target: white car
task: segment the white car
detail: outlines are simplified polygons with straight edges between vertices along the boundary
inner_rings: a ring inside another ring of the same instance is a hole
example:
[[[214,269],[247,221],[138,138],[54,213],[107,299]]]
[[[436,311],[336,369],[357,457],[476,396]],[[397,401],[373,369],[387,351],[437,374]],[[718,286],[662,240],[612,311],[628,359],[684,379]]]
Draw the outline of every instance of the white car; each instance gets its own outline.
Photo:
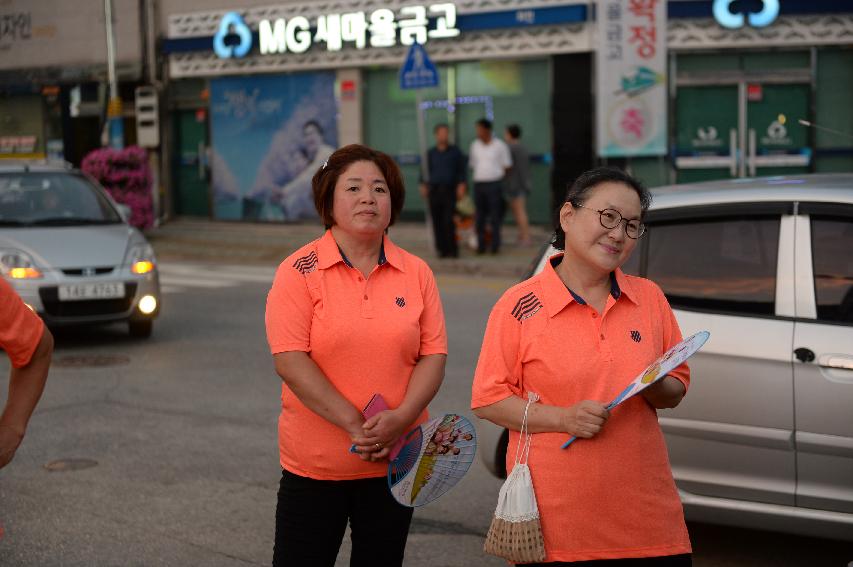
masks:
[[[0,274],[9,281],[26,303],[50,325],[127,322],[130,334],[139,337],[149,337],[160,308],[159,276],[153,250],[139,230],[128,225],[119,207],[95,181],[78,171],[59,165],[37,164],[0,164]]]
[[[853,174],[746,179],[653,189],[653,204],[645,219],[648,228],[624,271],[654,280],[665,292],[685,337],[699,330],[709,330],[712,338],[691,360],[692,378],[689,394],[675,410],[660,411],[659,421],[666,437],[673,472],[688,519],[849,540],[853,540]],[[487,467],[497,476],[505,476],[506,431],[481,421],[481,454]],[[549,246],[541,254],[531,273],[537,273],[555,250]]]

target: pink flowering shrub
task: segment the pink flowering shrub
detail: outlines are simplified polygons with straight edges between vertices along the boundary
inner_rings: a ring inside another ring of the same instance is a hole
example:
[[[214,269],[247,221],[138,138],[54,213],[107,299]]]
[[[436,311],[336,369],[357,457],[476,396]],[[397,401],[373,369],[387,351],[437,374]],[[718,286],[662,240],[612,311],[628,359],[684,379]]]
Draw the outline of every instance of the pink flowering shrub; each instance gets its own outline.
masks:
[[[154,217],[151,191],[152,177],[145,149],[136,146],[132,146],[119,150],[108,148],[103,148],[92,151],[82,161],[81,169],[93,177],[105,188],[115,201],[131,208],[130,224],[138,228],[143,229],[153,226]]]

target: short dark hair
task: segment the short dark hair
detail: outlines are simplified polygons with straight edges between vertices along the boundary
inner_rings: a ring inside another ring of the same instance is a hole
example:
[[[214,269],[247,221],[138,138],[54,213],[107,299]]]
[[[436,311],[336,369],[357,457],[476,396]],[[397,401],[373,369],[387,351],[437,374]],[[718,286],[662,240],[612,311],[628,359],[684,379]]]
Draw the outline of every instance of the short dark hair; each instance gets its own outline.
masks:
[[[651,204],[652,196],[648,189],[638,180],[623,170],[615,167],[599,167],[587,171],[580,175],[569,187],[565,196],[564,203],[568,202],[574,205],[583,205],[593,188],[605,182],[613,182],[622,183],[628,186],[638,194],[641,205],[641,214],[645,213]],[[565,234],[560,223],[560,209],[558,208],[555,218],[555,230],[552,244],[556,250],[565,250]]]
[[[433,133],[436,133],[439,129],[443,128],[449,130],[449,127],[447,123],[440,123],[436,125],[435,125],[433,129]]]
[[[520,139],[522,134],[520,126],[516,124],[511,124],[506,127],[506,130],[513,139]]]
[[[351,164],[361,161],[368,161],[374,163],[379,169],[386,181],[391,199],[391,215],[389,226],[394,224],[402,209],[405,198],[405,191],[402,174],[395,161],[387,154],[360,144],[350,144],[335,151],[317,171],[312,178],[312,188],[315,207],[318,213],[327,229],[334,225],[333,210],[334,191],[338,178]]]
[[[321,135],[324,134],[324,130],[321,126],[317,121],[312,119],[304,123],[302,128],[303,130],[310,126],[314,126],[319,132]]]
[[[491,132],[492,128],[492,122],[489,120],[485,118],[480,118],[482,119],[477,120],[476,125],[479,126],[483,127]]]

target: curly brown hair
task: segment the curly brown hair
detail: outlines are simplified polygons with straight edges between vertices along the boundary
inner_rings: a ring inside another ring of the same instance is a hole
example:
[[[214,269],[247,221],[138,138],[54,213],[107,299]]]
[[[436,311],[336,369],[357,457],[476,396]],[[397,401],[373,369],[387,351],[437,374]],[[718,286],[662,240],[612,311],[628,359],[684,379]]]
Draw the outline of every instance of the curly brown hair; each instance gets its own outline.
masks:
[[[339,177],[351,164],[361,161],[369,161],[376,165],[382,174],[387,184],[391,200],[391,215],[389,226],[393,225],[402,210],[405,198],[405,189],[401,172],[395,161],[388,155],[382,152],[360,144],[350,144],[335,151],[314,175],[312,179],[312,187],[315,207],[318,213],[327,229],[332,227],[335,223],[332,213],[335,186]]]

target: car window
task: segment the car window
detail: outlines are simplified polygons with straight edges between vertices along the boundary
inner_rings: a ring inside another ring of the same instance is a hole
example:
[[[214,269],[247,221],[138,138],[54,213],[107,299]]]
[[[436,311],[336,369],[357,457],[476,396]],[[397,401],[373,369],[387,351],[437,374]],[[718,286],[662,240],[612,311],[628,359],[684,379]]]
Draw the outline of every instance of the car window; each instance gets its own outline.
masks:
[[[121,218],[100,190],[84,177],[70,173],[58,172],[17,172],[13,173],[0,173],[0,221],[4,225],[20,225],[24,226],[41,225],[66,225],[96,223],[112,223],[121,222]]]
[[[776,268],[780,221],[778,216],[752,219],[730,218],[661,224],[650,227],[645,238],[647,247],[646,276],[660,285],[673,307],[688,308],[726,312],[772,315],[775,311]]]
[[[812,253],[815,293],[817,305],[817,316],[819,320],[836,322],[853,323],[853,219],[825,218],[811,216]]]

